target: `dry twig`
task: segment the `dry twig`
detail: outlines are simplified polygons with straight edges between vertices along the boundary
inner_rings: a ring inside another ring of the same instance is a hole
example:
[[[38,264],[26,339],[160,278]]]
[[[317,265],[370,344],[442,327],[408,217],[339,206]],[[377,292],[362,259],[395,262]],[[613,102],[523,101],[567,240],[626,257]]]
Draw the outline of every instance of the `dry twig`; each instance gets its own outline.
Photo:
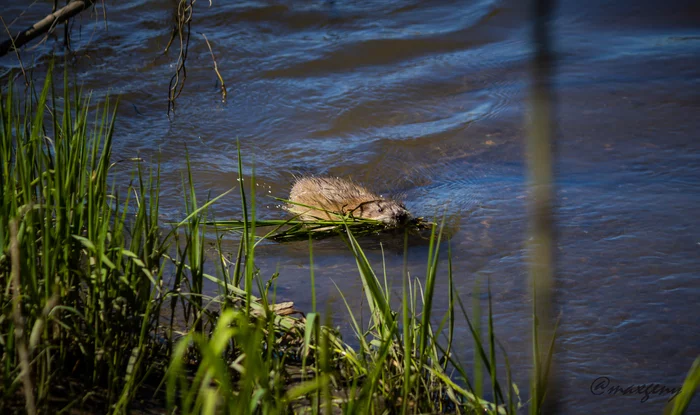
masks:
[[[22,61],[18,50],[14,43],[14,40],[11,35],[9,28],[6,24],[2,16],[0,16],[0,20],[2,23],[12,42],[12,45],[19,63],[20,67],[21,70],[25,80],[25,86],[29,86],[29,81]]]
[[[225,102],[227,97],[227,90],[223,79],[218,69],[217,61],[210,44],[205,34],[201,33],[210,51],[213,61],[214,65],[214,69],[217,76],[221,85],[222,98],[222,102]]]

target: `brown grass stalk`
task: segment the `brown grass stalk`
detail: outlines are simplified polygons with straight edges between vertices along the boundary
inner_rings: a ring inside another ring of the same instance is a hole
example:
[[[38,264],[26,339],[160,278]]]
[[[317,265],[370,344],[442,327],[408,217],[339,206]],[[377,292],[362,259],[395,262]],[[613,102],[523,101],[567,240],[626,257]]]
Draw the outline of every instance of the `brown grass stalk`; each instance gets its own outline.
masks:
[[[13,312],[13,317],[16,345],[21,371],[19,376],[22,381],[25,400],[25,407],[29,415],[36,414],[36,408],[33,391],[33,384],[31,378],[31,370],[28,347],[25,336],[24,319],[22,314],[21,301],[20,260],[20,255],[17,220],[13,219],[9,222],[10,232],[11,277]]]

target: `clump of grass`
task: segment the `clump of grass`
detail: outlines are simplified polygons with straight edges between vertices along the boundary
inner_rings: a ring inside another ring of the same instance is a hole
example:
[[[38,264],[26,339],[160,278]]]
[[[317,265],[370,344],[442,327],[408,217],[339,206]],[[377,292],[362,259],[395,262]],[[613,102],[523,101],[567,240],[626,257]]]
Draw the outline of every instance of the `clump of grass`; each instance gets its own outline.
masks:
[[[356,336],[360,340],[361,356],[369,356],[364,366],[372,368],[357,396],[383,396],[381,407],[375,400],[364,400],[362,413],[376,413],[384,406],[404,413],[464,412],[469,413],[515,413],[519,406],[518,388],[510,382],[510,374],[505,386],[496,375],[495,338],[492,325],[489,294],[489,323],[487,339],[482,339],[478,331],[474,329],[464,307],[454,288],[452,276],[451,254],[448,250],[448,264],[445,277],[447,281],[449,302],[446,313],[435,328],[433,311],[442,233],[434,223],[428,249],[429,257],[426,273],[422,284],[420,279],[411,280],[405,271],[402,286],[401,312],[393,311],[390,305],[390,288],[387,283],[386,270],[381,281],[372,268],[356,238],[348,231],[347,242],[355,257],[371,314],[370,328],[364,330],[358,325],[356,317],[348,305],[348,309]],[[492,401],[485,400],[479,389],[474,387],[462,364],[453,355],[454,328],[457,316],[458,304],[463,316],[470,327],[478,357],[474,363],[484,365],[492,377]],[[489,354],[485,351],[484,341],[488,345]],[[506,361],[506,370],[510,373],[510,368]]]
[[[45,407],[51,394],[67,384],[59,379],[70,378],[88,380],[89,384],[103,386],[105,400],[118,411],[128,406],[147,371],[151,356],[159,350],[159,344],[153,341],[151,330],[157,323],[162,295],[162,254],[165,249],[159,235],[157,177],[137,175],[137,185],[128,187],[125,197],[120,197],[108,180],[116,104],[108,100],[95,106],[93,119],[89,117],[90,97],[70,85],[65,74],[62,97],[56,94],[51,65],[40,91],[31,86],[20,101],[10,80],[0,99],[0,186],[3,195],[0,209],[0,285],[8,288],[11,272],[16,276],[11,292],[3,289],[1,296],[0,340],[2,344],[2,402],[9,402],[18,392],[17,376],[29,376],[33,382],[22,386],[24,396],[33,395],[39,407]],[[24,352],[30,367],[21,366],[17,360]],[[17,225],[18,233],[8,236],[11,222]],[[126,224],[133,217],[126,212],[135,212],[127,235]],[[78,398],[89,399],[89,393]],[[70,406],[78,402],[63,402]]]

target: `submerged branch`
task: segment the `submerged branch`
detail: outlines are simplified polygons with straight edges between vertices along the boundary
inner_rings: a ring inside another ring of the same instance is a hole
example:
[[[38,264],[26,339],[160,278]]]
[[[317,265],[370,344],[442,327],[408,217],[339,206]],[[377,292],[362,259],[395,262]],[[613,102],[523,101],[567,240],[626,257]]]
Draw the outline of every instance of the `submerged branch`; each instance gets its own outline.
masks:
[[[193,7],[196,0],[180,0],[177,6],[173,30],[170,41],[166,47],[165,52],[166,54],[176,37],[179,41],[179,50],[175,74],[172,75],[169,86],[168,93],[168,116],[175,111],[175,102],[182,92],[187,76],[186,64],[189,45],[193,12]]]

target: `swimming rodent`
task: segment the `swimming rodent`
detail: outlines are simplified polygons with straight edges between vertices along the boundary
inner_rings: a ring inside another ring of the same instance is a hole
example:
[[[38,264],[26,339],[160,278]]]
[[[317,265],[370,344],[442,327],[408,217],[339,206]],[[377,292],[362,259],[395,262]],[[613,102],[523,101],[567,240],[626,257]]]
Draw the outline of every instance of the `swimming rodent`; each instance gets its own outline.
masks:
[[[291,204],[287,207],[289,211],[299,215],[300,220],[342,220],[339,216],[327,212],[345,215],[349,213],[354,217],[373,219],[380,221],[390,226],[397,226],[408,222],[412,217],[402,202],[384,198],[349,180],[330,177],[304,177],[296,180],[290,192],[289,201],[315,207],[320,209],[312,209],[302,206]]]

